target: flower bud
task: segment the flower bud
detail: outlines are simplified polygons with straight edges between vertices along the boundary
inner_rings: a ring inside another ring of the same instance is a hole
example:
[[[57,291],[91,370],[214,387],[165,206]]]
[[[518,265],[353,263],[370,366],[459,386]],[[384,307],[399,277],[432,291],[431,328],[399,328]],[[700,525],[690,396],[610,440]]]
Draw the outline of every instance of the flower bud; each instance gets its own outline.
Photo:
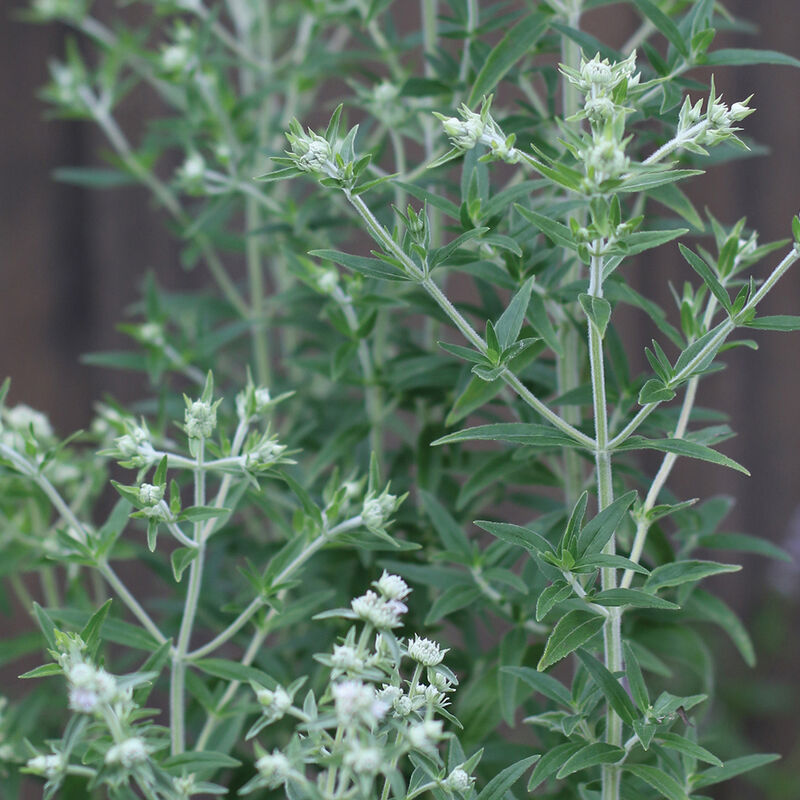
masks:
[[[164,488],[163,486],[144,483],[139,488],[138,499],[140,503],[148,506],[152,506],[160,503],[164,496]]]
[[[201,400],[197,400],[190,403],[185,411],[185,429],[188,437],[194,439],[201,439],[210,438],[217,423],[216,405]]]
[[[409,657],[426,667],[430,667],[435,666],[441,663],[447,650],[441,650],[438,644],[432,640],[415,635],[414,639],[408,642],[407,649]]]

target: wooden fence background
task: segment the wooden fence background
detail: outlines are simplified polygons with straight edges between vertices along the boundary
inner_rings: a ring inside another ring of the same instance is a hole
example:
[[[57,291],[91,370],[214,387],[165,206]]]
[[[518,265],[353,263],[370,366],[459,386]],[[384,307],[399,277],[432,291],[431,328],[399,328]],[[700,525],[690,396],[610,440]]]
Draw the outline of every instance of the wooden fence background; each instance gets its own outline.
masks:
[[[163,285],[181,288],[205,280],[202,272],[187,274],[179,267],[176,249],[141,188],[95,193],[52,182],[51,171],[58,166],[96,163],[103,142],[89,124],[43,120],[44,106],[34,96],[46,78],[46,61],[63,48],[64,29],[26,25],[13,19],[16,7],[3,0],[0,12],[0,377],[13,376],[11,403],[24,402],[47,412],[62,435],[87,424],[92,404],[107,392],[123,397],[140,393],[126,375],[79,365],[81,353],[128,345],[113,329],[125,307],[139,297],[137,287],[145,270],[154,269]],[[731,529],[748,531],[788,546],[800,555],[800,335],[757,334],[761,351],[735,350],[728,359],[731,368],[703,382],[701,402],[727,409],[740,436],[725,445],[726,452],[750,468],[750,479],[722,469],[699,469],[683,461],[671,484],[679,496],[734,495],[738,500]],[[692,189],[700,208],[707,205],[719,219],[729,224],[745,214],[764,242],[789,235],[789,220],[800,208],[800,69],[769,66],[746,69],[717,69],[717,80],[729,101],[753,94],[758,113],[746,120],[747,132],[770,148],[770,154],[713,170]],[[748,685],[795,685],[800,666],[799,608],[800,572],[758,560],[747,560],[746,573],[718,582],[723,592],[748,621],[759,626],[762,658],[754,676],[747,673],[730,647],[724,650],[723,671]],[[796,0],[734,1],[727,7],[759,24],[757,36],[726,35],[724,44],[777,49],[800,58],[800,8]],[[789,706],[784,696],[768,713],[739,702],[751,714],[749,731],[758,749],[783,753],[785,768],[796,775],[784,798],[800,797],[800,738],[798,689],[791,689]],[[663,299],[668,279],[675,274],[675,253],[667,248],[642,264],[634,278],[640,291]],[[624,6],[611,6],[585,20],[600,35],[620,43],[630,29],[631,13]],[[765,303],[765,313],[800,313],[800,273],[794,272]],[[135,104],[125,107],[129,121],[148,110]],[[638,320],[630,320],[630,335],[639,342]],[[718,798],[741,796],[735,789],[719,790]]]

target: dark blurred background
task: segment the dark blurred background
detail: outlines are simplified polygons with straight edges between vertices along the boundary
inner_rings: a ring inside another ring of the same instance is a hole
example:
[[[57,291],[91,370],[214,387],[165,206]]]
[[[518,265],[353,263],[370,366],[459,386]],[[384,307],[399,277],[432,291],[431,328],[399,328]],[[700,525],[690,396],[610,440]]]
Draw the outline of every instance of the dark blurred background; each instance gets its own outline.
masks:
[[[91,124],[45,120],[45,106],[35,95],[46,79],[46,60],[62,51],[66,31],[56,26],[32,26],[15,20],[15,7],[3,0],[0,16],[0,310],[0,378],[12,376],[11,404],[24,402],[47,413],[62,436],[87,424],[93,404],[108,392],[124,400],[146,394],[145,378],[81,365],[81,353],[130,346],[114,328],[137,297],[143,274],[152,269],[163,287],[184,289],[204,283],[203,272],[186,273],[180,266],[175,245],[144,190],[135,187],[95,193],[52,181],[52,171],[59,166],[100,165],[104,143]],[[679,497],[731,494],[737,502],[726,530],[750,532],[781,544],[800,557],[800,334],[757,333],[759,352],[738,348],[727,356],[729,369],[702,382],[700,404],[726,409],[739,436],[724,445],[725,452],[751,469],[751,479],[726,470],[680,462],[669,485]],[[715,586],[747,621],[756,641],[760,664],[750,673],[728,642],[720,642],[720,722],[745,734],[754,750],[782,753],[781,766],[754,791],[731,783],[716,790],[715,798],[767,797],[771,800],[796,800],[800,795],[800,706],[797,676],[800,672],[800,574],[797,567],[744,558],[745,572],[717,581]],[[769,153],[712,169],[688,189],[700,209],[706,206],[727,226],[744,216],[765,242],[789,236],[790,219],[800,208],[800,70],[781,66],[716,69],[717,84],[729,102],[753,95],[758,112],[745,121],[746,134],[767,147]],[[755,34],[722,34],[714,45],[769,48],[800,57],[800,7],[796,0],[734,1],[725,6],[758,25]],[[669,303],[668,280],[682,280],[674,249],[664,248],[630,274],[641,292]],[[619,4],[587,14],[583,24],[601,38],[619,46],[636,25],[632,11]],[[800,267],[766,300],[763,313],[800,314]],[[122,121],[136,130],[136,120],[153,111],[148,98],[136,94],[123,106]],[[643,321],[632,318],[627,324],[634,352],[645,345]]]

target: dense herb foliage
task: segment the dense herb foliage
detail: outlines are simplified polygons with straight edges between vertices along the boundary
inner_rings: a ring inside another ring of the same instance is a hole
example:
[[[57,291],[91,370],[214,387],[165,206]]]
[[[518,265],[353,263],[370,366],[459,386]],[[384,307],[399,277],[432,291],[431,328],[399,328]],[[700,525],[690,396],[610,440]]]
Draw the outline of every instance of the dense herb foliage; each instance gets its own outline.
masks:
[[[91,429],[60,442],[44,416],[23,405],[0,410],[0,528],[6,584],[42,631],[3,642],[5,653],[49,655],[0,718],[4,785],[13,796],[32,775],[45,780],[45,797],[178,798],[244,794],[319,800],[503,799],[528,795],[593,800],[701,800],[709,787],[774,759],[710,751],[703,735],[714,683],[713,656],[701,632],[708,623],[722,627],[751,666],[756,654],[736,613],[700,582],[740,568],[724,550],[786,558],[780,549],[758,538],[721,531],[727,501],[674,497],[667,482],[679,457],[746,472],[719,448],[732,433],[722,414],[695,407],[702,378],[720,367],[724,350],[747,342],[748,329],[795,331],[800,316],[758,316],[759,303],[800,256],[800,219],[785,241],[762,244],[743,219],[731,226],[699,213],[681,186],[699,177],[712,150],[716,163],[735,157],[745,145],[749,100],[727,103],[693,67],[800,63],[775,51],[714,49],[715,29],[737,24],[719,2],[633,0],[641,26],[618,52],[581,28],[582,11],[609,3],[572,0],[521,3],[421,0],[419,25],[393,0],[145,0],[102,23],[85,0],[33,0],[31,20],[64,23],[75,32],[43,95],[60,115],[93,122],[112,151],[104,168],[63,170],[61,178],[102,189],[141,183],[182,245],[185,266],[207,270],[215,288],[202,295],[167,294],[151,275],[136,320],[121,326],[137,344],[129,352],[92,354],[92,363],[146,373],[150,388],[132,408],[103,404]],[[664,310],[631,287],[628,275],[660,246],[696,275]],[[152,92],[158,113],[134,136],[120,128],[116,112],[133,90]],[[625,304],[649,316],[656,339],[630,342],[616,330],[615,310]],[[643,450],[661,459],[653,476],[641,470]],[[628,362],[644,350],[649,369],[637,375]]]

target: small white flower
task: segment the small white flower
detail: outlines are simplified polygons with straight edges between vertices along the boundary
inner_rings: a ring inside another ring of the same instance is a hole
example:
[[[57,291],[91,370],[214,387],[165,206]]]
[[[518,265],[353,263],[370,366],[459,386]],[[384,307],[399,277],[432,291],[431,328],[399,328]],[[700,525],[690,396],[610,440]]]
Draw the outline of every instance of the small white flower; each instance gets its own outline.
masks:
[[[197,183],[202,179],[205,172],[206,166],[205,161],[199,153],[191,153],[184,161],[180,169],[180,175],[187,183]]]
[[[191,58],[191,52],[189,48],[182,44],[174,44],[165,47],[161,53],[161,66],[167,72],[179,72],[185,69],[189,65]]]
[[[324,270],[317,278],[317,285],[321,292],[325,294],[332,294],[337,287],[339,282],[339,276],[337,272],[331,269],[332,270]]]
[[[46,416],[25,404],[20,404],[12,408],[8,409],[5,413],[6,423],[12,428],[22,433],[28,433],[31,429],[36,440],[51,439],[54,434],[51,424]]]
[[[286,782],[292,772],[291,764],[288,758],[278,750],[274,750],[271,754],[266,754],[259,758],[255,763],[256,768],[263,777],[269,782],[268,785],[272,788],[276,788]]]
[[[471,776],[461,767],[455,767],[443,782],[443,786],[461,794],[466,793],[472,786],[475,779]]]
[[[334,700],[336,715],[342,724],[351,724],[355,718],[361,718],[368,722],[372,723],[380,719],[373,713],[381,709],[375,705],[377,700],[374,688],[370,685],[357,680],[347,680],[332,685],[331,692]],[[386,709],[384,709],[380,716],[384,714]]]
[[[388,572],[384,570],[379,580],[373,583],[383,597],[389,600],[403,600],[410,594],[411,590],[403,579],[399,576]]]
[[[411,726],[408,731],[408,738],[413,747],[420,749],[427,749],[432,747],[443,738],[443,723],[439,720],[425,720]]]
[[[271,690],[264,688],[257,691],[256,696],[259,703],[276,719],[282,718],[292,705],[292,699],[286,690],[282,687],[278,686],[275,690]]]
[[[393,706],[399,697],[403,696],[403,690],[399,687],[391,685],[384,685],[378,693],[377,698]]]
[[[364,660],[358,653],[354,647],[347,645],[334,645],[331,661],[332,665],[339,670],[352,671],[359,671],[363,669],[365,665]]]
[[[140,503],[149,506],[153,506],[161,502],[164,496],[164,488],[163,486],[144,483],[139,488],[138,499]]]
[[[354,599],[351,603],[351,608],[359,618],[370,623],[380,630],[397,627],[402,624],[401,617],[408,610],[406,605],[398,600],[386,600],[369,589],[363,596]]]
[[[48,754],[46,755],[39,755],[29,759],[26,765],[30,770],[34,771],[38,774],[48,778],[56,778],[65,766],[64,760],[62,754]]]
[[[91,664],[81,662],[75,664],[68,669],[66,677],[73,686],[87,688],[94,688],[97,671]]]
[[[414,639],[408,642],[407,650],[410,657],[424,666],[430,667],[438,665],[442,661],[447,650],[441,650],[438,644],[432,640],[415,635]]]
[[[357,741],[350,743],[349,748],[344,757],[344,764],[352,769],[357,773],[368,774],[376,774],[380,769],[383,758],[382,752],[377,747],[364,747]]]
[[[148,750],[144,740],[138,737],[132,737],[112,746],[107,752],[105,756],[105,763],[111,765],[117,764],[127,769],[132,767],[137,764],[147,760],[148,756]]]

